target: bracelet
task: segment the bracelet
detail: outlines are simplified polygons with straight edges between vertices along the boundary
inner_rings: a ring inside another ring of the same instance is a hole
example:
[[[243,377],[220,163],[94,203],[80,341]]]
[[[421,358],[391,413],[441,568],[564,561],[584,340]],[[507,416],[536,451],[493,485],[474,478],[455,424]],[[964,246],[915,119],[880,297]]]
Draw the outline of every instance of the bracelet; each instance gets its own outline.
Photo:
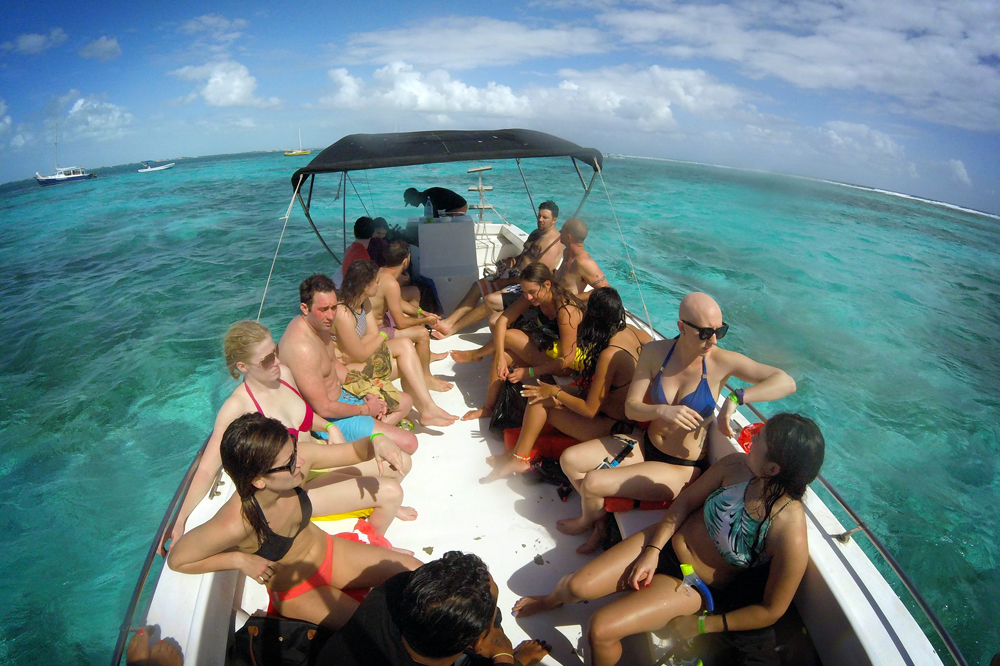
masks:
[[[647,544],[644,548],[653,548],[657,550],[658,551],[662,552],[662,548],[651,544]]]
[[[388,436],[383,433],[379,432],[373,432],[370,436],[369,438],[372,443],[374,443],[374,440],[376,436],[382,436],[386,437]]]
[[[358,404],[359,410],[359,414],[358,416],[364,415],[363,412],[364,407],[368,406],[365,404],[360,404],[359,406]]]
[[[529,377],[530,377],[534,378],[535,376],[534,372],[533,367],[529,366],[527,370],[528,372]]]
[[[724,630],[724,632],[729,632],[728,621],[727,623],[726,613],[722,613],[722,619]]]
[[[727,399],[731,402],[736,405],[740,405],[739,400],[735,393],[736,392],[731,392],[728,397]]]
[[[328,433],[329,433],[330,428],[335,424],[332,422],[328,422],[328,423],[324,430]]]
[[[512,456],[517,460],[522,461],[520,462],[530,463],[531,461],[531,457],[529,456],[522,456],[516,453],[517,452],[512,452]]]
[[[744,397],[745,389],[740,388],[735,390],[732,394],[736,396],[738,406],[745,404]]]
[[[419,316],[423,316],[424,314],[424,310],[423,312],[422,308],[418,307],[417,310]]]
[[[513,654],[509,653],[498,653],[493,655],[492,659],[494,659],[497,657],[505,656],[509,656],[511,659],[516,661],[516,659]]]
[[[384,341],[388,339],[388,334],[384,331],[379,331],[379,335],[383,337]]]
[[[705,623],[705,615],[700,615],[698,618],[698,628],[699,634],[706,634]]]

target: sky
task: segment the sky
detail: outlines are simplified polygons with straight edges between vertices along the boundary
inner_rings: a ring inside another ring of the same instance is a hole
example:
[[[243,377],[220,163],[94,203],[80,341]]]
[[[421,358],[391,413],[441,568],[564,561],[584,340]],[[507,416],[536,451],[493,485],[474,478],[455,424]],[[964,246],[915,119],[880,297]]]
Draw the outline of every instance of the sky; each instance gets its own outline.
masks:
[[[31,3],[15,0],[0,7],[0,183],[53,172],[55,128],[59,128],[58,165],[81,165],[89,169],[147,160],[296,147],[300,129],[304,145],[318,150],[351,133],[516,127],[546,131],[602,152],[700,162],[819,178],[900,192],[1000,214],[1000,0],[759,0],[718,3],[711,0],[512,0],[502,3],[426,1],[419,4],[397,2],[303,2]]]

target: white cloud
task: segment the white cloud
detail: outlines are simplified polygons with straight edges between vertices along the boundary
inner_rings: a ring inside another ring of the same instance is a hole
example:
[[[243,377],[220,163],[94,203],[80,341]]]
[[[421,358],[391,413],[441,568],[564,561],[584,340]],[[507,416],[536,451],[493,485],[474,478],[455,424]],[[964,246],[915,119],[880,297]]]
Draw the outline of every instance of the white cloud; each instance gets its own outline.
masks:
[[[839,121],[830,121],[818,130],[819,142],[820,147],[834,153],[870,161],[898,161],[904,159],[905,149],[888,135],[862,124]]]
[[[914,0],[900,5],[873,0],[743,0],[728,5],[685,1],[650,0],[643,9],[616,8],[600,15],[599,20],[617,32],[626,43],[642,45],[651,50],[682,58],[709,58],[736,63],[750,78],[778,77],[804,89],[864,90],[888,97],[885,109],[942,124],[982,131],[1000,130],[1000,69],[994,65],[997,55],[996,36],[1000,31],[1000,15],[993,0],[972,0],[958,3],[947,0]]]
[[[249,106],[264,108],[273,108],[281,105],[281,100],[275,97],[264,99],[253,96],[258,81],[250,73],[247,67],[235,61],[221,61],[199,66],[187,66],[169,73],[184,80],[205,81],[205,87],[183,99],[188,102],[195,100],[195,94],[199,94],[208,106],[216,107]]]
[[[386,65],[396,62],[405,62],[426,68],[443,67],[453,70],[489,66],[509,65],[531,59],[551,57],[566,57],[605,52],[610,49],[610,43],[601,31],[587,27],[571,26],[551,28],[533,28],[519,23],[484,17],[445,17],[409,28],[362,33],[351,36],[345,49],[337,56],[345,56],[348,62],[366,62]]]
[[[47,35],[33,33],[20,35],[12,41],[5,42],[0,45],[0,51],[13,51],[25,54],[38,54],[50,48],[65,42],[68,36],[62,28],[57,27],[50,30]]]
[[[948,163],[952,173],[953,180],[971,188],[972,183],[964,164],[961,160],[951,159]]]
[[[219,42],[231,42],[243,35],[242,30],[248,26],[248,22],[243,19],[236,19],[230,20],[218,14],[207,14],[188,21],[181,25],[180,31],[189,35],[206,34],[212,39]]]
[[[0,97],[0,140],[12,131],[12,119],[7,113],[8,107],[4,99]]]
[[[103,36],[85,46],[79,53],[80,56],[86,58],[94,58],[103,62],[117,58],[122,54],[122,50],[116,38],[110,38]]]
[[[122,107],[105,101],[97,96],[79,97],[78,91],[71,91],[77,98],[69,109],[66,120],[60,125],[60,135],[66,137],[66,140],[83,140],[87,139],[105,141],[122,137],[129,133],[128,126],[133,122],[133,116]]]

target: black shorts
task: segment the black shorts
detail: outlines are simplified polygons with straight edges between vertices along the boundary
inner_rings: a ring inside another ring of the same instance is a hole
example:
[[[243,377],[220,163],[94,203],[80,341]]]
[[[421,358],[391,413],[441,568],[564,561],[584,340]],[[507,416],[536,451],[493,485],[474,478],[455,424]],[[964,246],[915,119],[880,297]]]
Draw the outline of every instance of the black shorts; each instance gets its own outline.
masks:
[[[522,294],[523,293],[519,292],[511,293],[504,290],[501,294],[502,301],[504,310],[508,309],[512,305],[521,298]]]
[[[670,541],[660,550],[658,564],[655,573],[669,576],[681,580],[685,577],[681,571],[679,560]]]
[[[695,467],[704,472],[710,466],[707,456],[697,460],[682,459],[665,453],[656,448],[649,436],[647,431],[644,435],[643,447],[642,448],[644,460],[648,462],[660,462],[682,466]]]

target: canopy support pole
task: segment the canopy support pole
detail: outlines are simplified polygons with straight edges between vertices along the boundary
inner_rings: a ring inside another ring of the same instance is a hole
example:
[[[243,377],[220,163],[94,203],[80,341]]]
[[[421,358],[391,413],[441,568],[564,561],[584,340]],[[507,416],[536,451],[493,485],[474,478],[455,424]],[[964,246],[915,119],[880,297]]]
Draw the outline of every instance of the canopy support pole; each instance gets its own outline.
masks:
[[[342,201],[342,217],[343,239],[343,251],[346,255],[347,244],[346,241],[347,237],[346,214],[346,194],[347,172],[344,170],[342,177],[342,191],[344,195]]]
[[[538,212],[533,202],[533,199],[529,188],[527,184],[525,176],[521,167],[520,158],[516,158],[515,160],[524,184],[533,212],[533,213],[537,219]]]
[[[573,162],[584,188],[584,195],[572,217],[577,217],[582,210],[593,188],[594,183],[598,175],[599,171],[595,170],[588,185],[585,181],[574,157]]]
[[[311,209],[311,200],[313,191],[313,187],[315,182],[315,174],[312,174],[310,181],[309,191],[306,206],[307,209]]]
[[[298,199],[303,209],[305,215],[317,237],[318,237],[324,247],[339,265],[342,263],[340,258],[337,257],[332,251],[321,235],[312,219],[308,208],[300,195],[298,195]]]

